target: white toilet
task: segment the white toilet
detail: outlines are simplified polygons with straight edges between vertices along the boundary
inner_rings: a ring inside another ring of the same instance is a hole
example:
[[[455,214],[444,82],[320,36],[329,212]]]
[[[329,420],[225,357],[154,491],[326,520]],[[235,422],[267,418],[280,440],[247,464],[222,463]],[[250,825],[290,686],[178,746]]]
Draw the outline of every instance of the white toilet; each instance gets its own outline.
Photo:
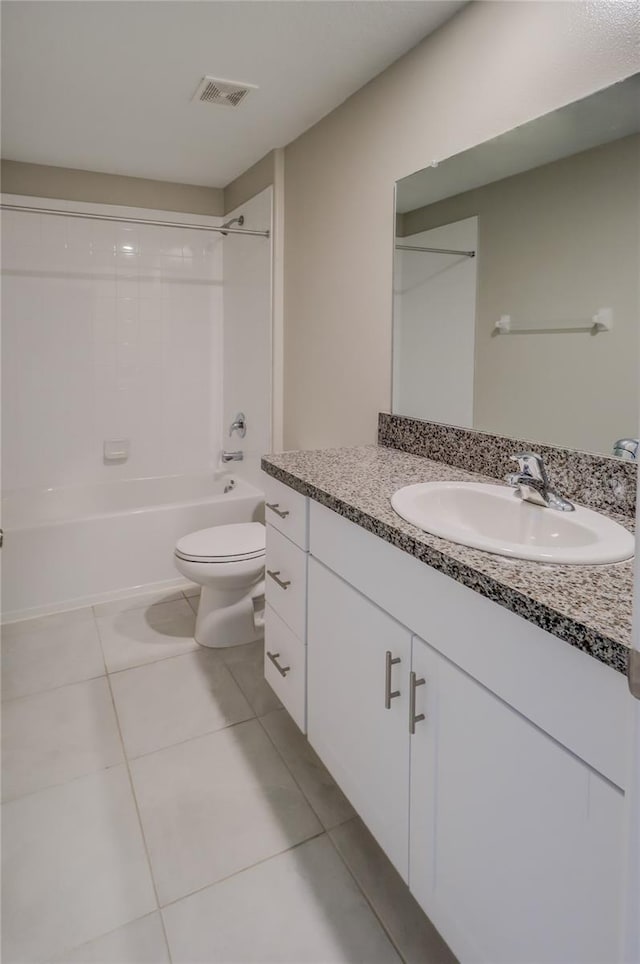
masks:
[[[175,548],[175,564],[179,572],[188,579],[202,586],[196,622],[195,637],[197,642],[206,647],[227,647],[255,641],[263,635],[265,541],[265,526],[258,522],[216,526],[194,532],[179,539]]]

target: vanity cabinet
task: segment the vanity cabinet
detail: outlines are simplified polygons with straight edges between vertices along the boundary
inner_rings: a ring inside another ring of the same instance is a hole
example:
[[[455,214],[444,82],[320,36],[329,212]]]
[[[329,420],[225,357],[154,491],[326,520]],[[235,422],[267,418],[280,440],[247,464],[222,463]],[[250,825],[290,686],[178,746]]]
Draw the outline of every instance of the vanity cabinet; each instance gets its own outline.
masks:
[[[309,570],[308,729],[310,741],[338,783],[403,877],[408,881],[409,745],[407,737],[407,679],[411,653],[411,635],[409,631],[315,560],[311,559]]]
[[[532,723],[414,635],[412,651],[412,670],[427,682],[416,690],[416,712],[426,718],[415,726],[410,752],[409,885],[414,895],[461,960],[509,964],[524,961],[593,964],[616,961],[622,874],[621,832],[624,816],[622,790],[616,788]]]
[[[269,476],[263,476],[266,495],[265,519],[266,523],[265,594],[265,678],[300,729],[306,733],[306,629],[308,537],[308,499]]]
[[[596,964],[618,960],[618,922],[623,866],[622,837],[628,701],[625,677],[389,545],[316,503],[311,501],[308,580],[308,738],[460,961]]]

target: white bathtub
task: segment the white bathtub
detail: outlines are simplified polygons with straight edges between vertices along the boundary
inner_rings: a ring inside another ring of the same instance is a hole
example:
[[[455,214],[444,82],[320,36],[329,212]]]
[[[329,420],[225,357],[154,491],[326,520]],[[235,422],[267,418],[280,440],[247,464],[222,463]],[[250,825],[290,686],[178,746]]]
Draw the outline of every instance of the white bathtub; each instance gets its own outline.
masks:
[[[262,520],[263,492],[230,474],[217,479],[212,476],[178,476],[142,479],[78,487],[8,492],[3,496],[4,547],[2,551],[2,622],[93,604],[140,590],[168,589],[185,585],[172,563],[175,540],[187,533],[213,525]],[[231,481],[234,487],[225,493]]]

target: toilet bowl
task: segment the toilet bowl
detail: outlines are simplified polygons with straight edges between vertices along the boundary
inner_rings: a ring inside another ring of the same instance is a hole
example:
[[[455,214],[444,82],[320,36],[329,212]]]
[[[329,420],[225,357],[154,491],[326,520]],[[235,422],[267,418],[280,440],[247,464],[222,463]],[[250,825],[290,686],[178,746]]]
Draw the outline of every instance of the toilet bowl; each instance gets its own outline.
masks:
[[[263,633],[265,542],[265,528],[261,523],[253,522],[210,527],[187,535],[177,541],[174,554],[175,566],[183,576],[202,587],[196,620],[195,639],[201,645],[214,648],[238,645],[260,639]]]

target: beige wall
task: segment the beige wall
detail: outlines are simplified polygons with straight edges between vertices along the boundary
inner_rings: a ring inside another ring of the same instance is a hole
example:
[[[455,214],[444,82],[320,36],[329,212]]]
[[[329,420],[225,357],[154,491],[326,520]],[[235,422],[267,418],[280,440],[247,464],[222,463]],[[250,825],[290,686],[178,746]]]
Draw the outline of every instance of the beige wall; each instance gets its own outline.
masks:
[[[222,189],[73,169],[2,159],[0,189],[7,194],[142,207],[153,209],[220,216],[228,213],[274,184],[277,151],[273,150]]]
[[[285,447],[309,447],[374,441],[377,411],[388,410],[390,399],[393,212],[393,181],[425,166],[430,160],[446,158],[640,70],[640,54],[636,46],[637,8],[634,3],[486,2],[470,4],[447,24],[286,148],[285,221]]]
[[[206,215],[222,215],[224,211],[223,190],[214,188],[80,170],[33,164],[3,159],[1,165],[1,191],[10,194],[119,205]]]
[[[224,214],[232,212],[239,206],[274,184],[276,157],[276,151],[271,151],[250,168],[227,185],[224,189]]]
[[[638,335],[639,295],[637,265],[640,225],[640,135],[634,135],[406,213],[402,219],[402,234],[410,235],[474,216],[479,218],[473,426],[481,430],[611,454],[614,439],[638,434]],[[533,326],[561,327],[561,321],[584,319],[585,326],[600,307],[613,308],[614,330],[593,337],[586,333],[550,333],[512,337],[495,337],[494,324],[502,314],[510,314],[514,328]]]

